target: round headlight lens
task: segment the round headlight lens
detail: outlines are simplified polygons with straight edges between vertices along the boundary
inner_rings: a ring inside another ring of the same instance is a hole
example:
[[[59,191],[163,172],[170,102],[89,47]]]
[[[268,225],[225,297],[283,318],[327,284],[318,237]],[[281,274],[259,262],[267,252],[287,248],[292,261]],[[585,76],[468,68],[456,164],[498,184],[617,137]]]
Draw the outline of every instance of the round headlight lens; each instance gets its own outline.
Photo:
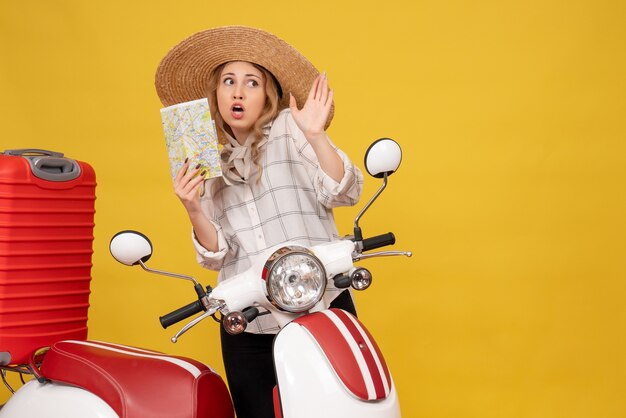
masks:
[[[323,296],[326,286],[326,273],[321,261],[306,248],[292,246],[290,247],[282,247],[271,256],[266,263],[263,276],[266,281],[268,295],[271,302],[276,306],[283,310],[296,313],[311,309]]]

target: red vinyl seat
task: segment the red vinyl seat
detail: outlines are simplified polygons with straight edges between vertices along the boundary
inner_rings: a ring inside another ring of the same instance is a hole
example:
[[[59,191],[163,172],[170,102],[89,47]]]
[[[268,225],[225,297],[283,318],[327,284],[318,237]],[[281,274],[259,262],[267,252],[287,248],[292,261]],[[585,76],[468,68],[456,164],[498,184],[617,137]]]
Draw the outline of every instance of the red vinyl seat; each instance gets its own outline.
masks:
[[[94,341],[77,341],[69,340],[55,343],[45,355],[41,368],[42,376],[52,381],[56,381],[80,387],[96,395],[108,403],[121,418],[234,418],[233,407],[227,388],[221,377],[209,367],[195,360],[126,346]]]

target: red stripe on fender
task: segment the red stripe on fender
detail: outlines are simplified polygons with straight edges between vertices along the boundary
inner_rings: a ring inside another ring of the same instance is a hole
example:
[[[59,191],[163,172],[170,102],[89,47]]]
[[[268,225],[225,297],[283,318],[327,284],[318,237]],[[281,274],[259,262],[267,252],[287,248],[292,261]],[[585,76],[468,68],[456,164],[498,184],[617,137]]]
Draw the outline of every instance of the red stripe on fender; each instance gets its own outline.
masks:
[[[364,358],[370,375],[374,384],[377,400],[386,398],[387,394],[383,382],[384,378],[380,373],[374,357],[376,354],[381,359],[380,352],[376,344],[366,330],[366,335],[363,336],[352,320],[348,317],[348,313],[339,309],[330,309],[341,321],[346,327],[360,348]],[[372,353],[370,349],[370,344],[376,351],[376,353]],[[382,359],[383,370],[387,370]],[[365,329],[359,321],[359,324],[364,331]],[[365,339],[365,338],[369,339],[369,344]]]
[[[282,418],[282,407],[281,405],[279,393],[278,386],[274,386],[273,392],[273,396],[274,410],[275,418]]]
[[[354,318],[360,325],[363,330],[366,334],[370,341],[376,353],[381,364],[381,366],[385,374],[385,377],[387,381],[388,386],[391,392],[392,382],[391,377],[389,369],[381,352],[376,342],[371,335],[365,326],[356,318]]]
[[[317,342],[329,361],[332,367],[347,389],[357,397],[364,400],[368,400],[368,394],[361,370],[354,356],[350,347],[342,334],[338,329],[331,319],[321,312],[317,312],[312,314],[304,316],[293,321],[304,327]]]

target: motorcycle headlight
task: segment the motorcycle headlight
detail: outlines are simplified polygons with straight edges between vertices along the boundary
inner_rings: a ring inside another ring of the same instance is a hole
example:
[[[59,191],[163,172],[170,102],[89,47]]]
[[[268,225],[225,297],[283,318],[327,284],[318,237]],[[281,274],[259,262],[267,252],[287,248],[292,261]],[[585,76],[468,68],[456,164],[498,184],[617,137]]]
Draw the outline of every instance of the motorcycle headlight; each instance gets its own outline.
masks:
[[[290,312],[298,313],[311,309],[323,296],[326,286],[326,274],[323,264],[314,254],[304,247],[292,246],[285,246],[274,252],[267,261],[263,270],[263,278],[266,282],[267,294],[271,302],[280,309]]]

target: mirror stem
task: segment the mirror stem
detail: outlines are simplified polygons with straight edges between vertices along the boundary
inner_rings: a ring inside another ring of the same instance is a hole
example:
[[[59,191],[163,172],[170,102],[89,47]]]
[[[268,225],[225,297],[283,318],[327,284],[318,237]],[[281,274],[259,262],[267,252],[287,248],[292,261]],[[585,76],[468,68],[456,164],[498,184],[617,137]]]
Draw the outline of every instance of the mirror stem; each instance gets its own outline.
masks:
[[[199,284],[196,279],[190,276],[189,276],[173,273],[157,270],[152,269],[146,266],[143,261],[139,260],[139,262],[138,262],[142,268],[146,271],[153,273],[181,279],[188,280],[192,281],[193,282],[195,286],[199,286]]]
[[[354,234],[356,242],[362,242],[363,240],[361,230],[358,224],[359,221],[362,216],[369,208],[382,192],[386,188],[387,184],[388,173],[384,173],[383,178],[383,183],[376,193],[359,213],[356,218],[354,224]]]

